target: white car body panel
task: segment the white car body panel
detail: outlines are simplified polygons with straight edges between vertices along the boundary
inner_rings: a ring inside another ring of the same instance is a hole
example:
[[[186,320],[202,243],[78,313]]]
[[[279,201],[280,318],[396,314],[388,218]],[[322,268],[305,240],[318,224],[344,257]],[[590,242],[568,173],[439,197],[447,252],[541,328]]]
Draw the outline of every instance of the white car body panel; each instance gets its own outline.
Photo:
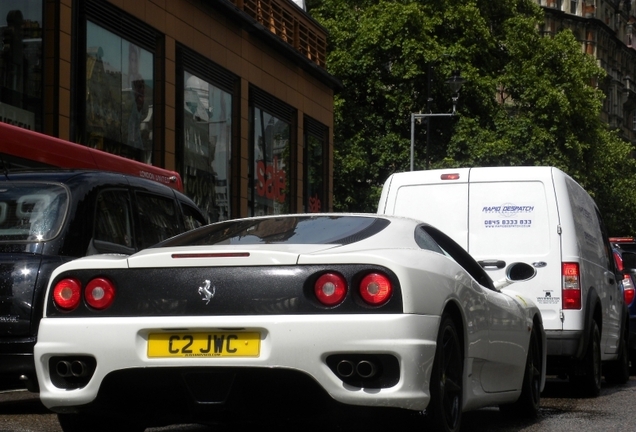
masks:
[[[96,399],[102,379],[111,372],[124,369],[181,366],[230,366],[293,369],[311,375],[335,400],[352,405],[393,407],[419,411],[426,408],[430,400],[429,385],[441,315],[451,303],[461,311],[464,359],[464,410],[517,401],[521,392],[531,331],[540,312],[531,299],[507,288],[500,291],[489,289],[479,284],[457,263],[443,254],[413,247],[413,227],[419,223],[405,218],[390,218],[394,226],[390,232],[380,232],[370,240],[344,245],[251,245],[179,247],[148,249],[130,257],[95,256],[68,263],[55,270],[50,281],[74,269],[136,269],[164,267],[174,269],[193,267],[278,265],[292,269],[297,265],[371,264],[390,268],[400,281],[403,309],[401,314],[351,314],[123,317],[96,317],[67,319],[45,316],[41,321],[38,339],[34,352],[42,402],[46,407],[56,410],[87,404]],[[147,337],[150,332],[185,331],[212,331],[227,328],[261,332],[261,349],[259,358],[149,358],[147,354]],[[400,362],[400,380],[394,387],[366,390],[345,385],[325,364],[326,355],[340,352],[393,354]],[[97,358],[97,369],[87,386],[71,390],[58,388],[50,381],[49,358],[80,353]],[[220,252],[245,253],[249,256],[214,256]],[[545,334],[541,331],[541,346],[545,357]],[[545,381],[545,361],[543,361],[541,389]],[[173,254],[191,254],[191,257],[174,258]],[[387,249],[386,244],[404,245]]]

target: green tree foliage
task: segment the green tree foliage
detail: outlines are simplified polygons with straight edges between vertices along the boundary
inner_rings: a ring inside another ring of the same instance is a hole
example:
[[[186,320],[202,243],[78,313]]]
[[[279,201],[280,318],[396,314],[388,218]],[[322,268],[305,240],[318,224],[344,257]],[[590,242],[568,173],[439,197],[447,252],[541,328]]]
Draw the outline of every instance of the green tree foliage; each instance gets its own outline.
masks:
[[[595,198],[612,234],[636,234],[636,219],[632,222],[631,212],[636,208],[636,161],[629,156],[632,147],[607,128],[599,118],[604,96],[597,86],[606,75],[591,57],[583,54],[580,44],[567,29],[552,37],[545,37],[539,32],[544,12],[531,0],[307,0],[310,14],[330,32],[327,66],[330,72],[342,81],[344,89],[335,98],[334,206],[339,211],[375,211],[383,183],[391,173],[408,170],[410,161],[410,114],[425,111],[428,101],[432,113],[447,113],[452,111],[451,94],[444,81],[457,69],[466,80],[458,102],[458,117],[432,117],[427,141],[425,123],[416,125],[415,169],[443,167],[514,165],[552,165],[563,169],[583,185]]]

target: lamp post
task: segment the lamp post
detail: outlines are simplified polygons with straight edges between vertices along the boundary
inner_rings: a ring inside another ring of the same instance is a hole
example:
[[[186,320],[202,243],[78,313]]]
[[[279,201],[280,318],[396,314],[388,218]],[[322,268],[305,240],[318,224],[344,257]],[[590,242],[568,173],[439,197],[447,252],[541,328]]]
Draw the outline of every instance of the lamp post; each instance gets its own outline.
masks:
[[[410,159],[410,171],[414,171],[414,154],[415,132],[415,120],[424,118],[427,119],[427,137],[426,150],[426,168],[428,169],[429,144],[430,132],[430,117],[452,117],[457,115],[456,110],[457,101],[459,97],[459,92],[465,80],[460,75],[459,71],[455,70],[452,77],[446,81],[452,92],[452,113],[411,113],[411,136]],[[431,102],[430,94],[430,77],[431,71],[429,68],[429,96],[427,101],[427,105]]]

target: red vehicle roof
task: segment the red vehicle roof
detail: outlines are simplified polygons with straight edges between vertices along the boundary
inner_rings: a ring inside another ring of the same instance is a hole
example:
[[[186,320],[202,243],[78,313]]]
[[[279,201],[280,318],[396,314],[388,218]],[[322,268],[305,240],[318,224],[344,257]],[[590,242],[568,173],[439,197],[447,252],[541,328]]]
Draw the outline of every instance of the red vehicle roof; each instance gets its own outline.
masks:
[[[0,122],[0,152],[25,159],[61,168],[84,169],[91,169],[115,172],[136,176],[153,180],[183,192],[183,184],[179,173],[126,158],[43,134]]]

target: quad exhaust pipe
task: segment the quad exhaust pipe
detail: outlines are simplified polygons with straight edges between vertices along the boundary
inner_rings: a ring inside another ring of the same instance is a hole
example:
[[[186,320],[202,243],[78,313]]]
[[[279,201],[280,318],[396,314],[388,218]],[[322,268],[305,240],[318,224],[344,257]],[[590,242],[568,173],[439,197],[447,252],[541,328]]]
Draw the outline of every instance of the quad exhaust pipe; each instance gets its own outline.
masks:
[[[60,377],[64,378],[68,378],[72,377],[79,378],[84,377],[88,375],[88,369],[87,365],[83,361],[77,360],[72,361],[62,360],[57,363],[55,368],[56,372]]]
[[[48,364],[51,382],[54,386],[61,389],[76,389],[81,388],[87,385],[91,379],[96,369],[97,363],[94,357],[86,355],[70,355],[49,357]]]
[[[356,375],[361,378],[367,379],[375,376],[378,370],[378,366],[374,362],[367,360],[362,360],[355,362],[346,359],[339,362],[336,367],[337,374],[342,378],[348,378]]]
[[[400,379],[400,365],[396,356],[392,354],[380,353],[336,353],[328,356],[325,360],[326,364],[336,377],[349,386],[361,388],[372,389],[390,388],[396,385]]]

